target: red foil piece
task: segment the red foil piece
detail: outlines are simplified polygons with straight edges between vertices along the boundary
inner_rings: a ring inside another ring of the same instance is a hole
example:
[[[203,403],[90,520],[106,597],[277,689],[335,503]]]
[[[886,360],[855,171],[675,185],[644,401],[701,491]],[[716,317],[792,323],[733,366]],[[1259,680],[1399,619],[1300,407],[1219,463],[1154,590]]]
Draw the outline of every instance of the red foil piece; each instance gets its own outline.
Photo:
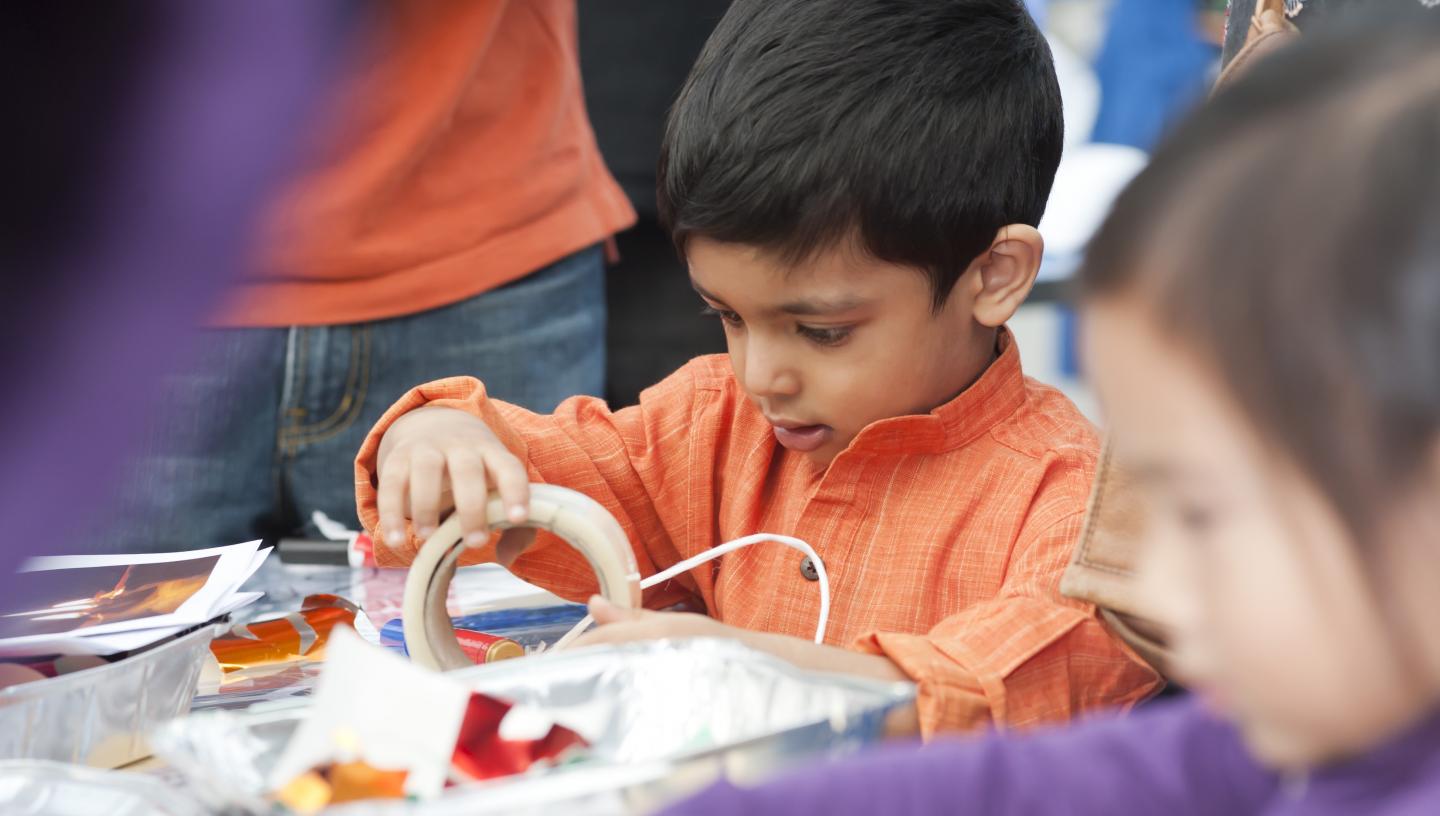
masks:
[[[589,745],[578,733],[557,724],[541,739],[512,741],[499,737],[499,725],[511,708],[511,704],[480,694],[471,694],[451,761],[458,772],[475,780],[486,780],[524,772],[537,762],[557,759],[570,750]]]

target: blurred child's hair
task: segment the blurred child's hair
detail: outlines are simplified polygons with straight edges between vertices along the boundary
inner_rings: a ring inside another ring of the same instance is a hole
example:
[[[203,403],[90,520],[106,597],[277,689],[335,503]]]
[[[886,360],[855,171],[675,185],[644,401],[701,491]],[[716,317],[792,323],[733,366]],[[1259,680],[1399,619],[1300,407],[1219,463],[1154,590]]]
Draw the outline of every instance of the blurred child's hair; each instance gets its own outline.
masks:
[[[1060,93],[1048,44],[1019,0],[736,0],[708,41],[670,113],[661,151],[658,176],[658,211],[681,252],[690,236],[762,247],[793,263],[848,241],[877,259],[922,269],[930,278],[936,308],[942,306],[960,275],[1008,223],[1039,224],[1061,154],[1063,135]]]
[[[1080,282],[1087,297],[1133,296],[1154,312],[1155,322],[1212,369],[1260,436],[1316,484],[1357,538],[1367,538],[1392,498],[1432,462],[1440,436],[1440,15],[1384,13],[1369,3],[1370,21],[1307,36],[1219,95],[1155,153],[1151,164],[1124,193],[1090,246]]]

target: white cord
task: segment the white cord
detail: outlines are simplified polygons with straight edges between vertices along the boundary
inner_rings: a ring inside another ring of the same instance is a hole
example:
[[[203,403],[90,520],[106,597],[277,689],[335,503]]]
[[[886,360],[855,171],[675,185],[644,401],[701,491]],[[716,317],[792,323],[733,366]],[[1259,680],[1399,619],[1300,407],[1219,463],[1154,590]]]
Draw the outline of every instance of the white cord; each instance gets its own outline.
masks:
[[[648,588],[736,550],[761,542],[775,542],[800,551],[809,557],[816,570],[820,592],[820,607],[814,643],[822,644],[827,626],[830,606],[828,575],[822,561],[810,545],[802,540],[788,536],[764,533],[759,533],[724,543],[678,563],[669,568],[642,580],[640,585],[643,590]],[[569,645],[593,624],[593,617],[587,615],[560,639],[549,651],[559,650]]]

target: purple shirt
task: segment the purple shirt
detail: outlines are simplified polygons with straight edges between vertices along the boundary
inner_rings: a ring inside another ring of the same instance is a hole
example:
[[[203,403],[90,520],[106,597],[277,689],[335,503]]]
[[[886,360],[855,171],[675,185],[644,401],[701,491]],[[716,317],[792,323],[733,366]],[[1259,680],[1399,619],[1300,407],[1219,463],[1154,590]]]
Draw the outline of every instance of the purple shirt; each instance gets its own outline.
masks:
[[[1248,755],[1236,730],[1188,699],[1152,705],[1126,718],[1100,720],[1020,737],[944,741],[925,747],[890,747],[775,780],[750,791],[722,783],[664,812],[668,814],[828,814],[1057,814],[1093,816],[1234,814],[1238,816],[1415,816],[1440,814],[1440,713],[1365,756],[1291,778],[1281,778],[1257,765]]]

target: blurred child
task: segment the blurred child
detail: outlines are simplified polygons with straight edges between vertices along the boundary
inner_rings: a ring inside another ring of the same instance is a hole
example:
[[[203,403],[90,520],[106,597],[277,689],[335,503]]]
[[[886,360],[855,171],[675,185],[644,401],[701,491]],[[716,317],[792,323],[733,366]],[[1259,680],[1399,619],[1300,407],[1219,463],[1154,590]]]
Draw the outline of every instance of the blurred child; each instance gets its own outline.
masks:
[[[674,809],[674,813],[1147,814],[1440,814],[1440,557],[1440,191],[1440,25],[1434,20],[1311,40],[1224,93],[1166,146],[1122,198],[1092,246],[1084,273],[1087,354],[1123,456],[1137,476],[1148,505],[1146,589],[1170,628],[1179,677],[1197,691],[1196,698],[1153,707],[1128,718],[1013,739],[996,738],[875,754],[750,791],[722,786]]]
[[[522,518],[529,480],[560,484],[588,493],[619,519],[647,575],[736,537],[763,531],[797,536],[815,545],[828,570],[834,603],[824,646],[811,642],[820,601],[814,565],[779,545],[751,546],[654,589],[644,600],[651,610],[686,603],[708,614],[625,613],[597,603],[594,642],[702,635],[734,638],[807,667],[920,684],[916,726],[925,731],[1064,719],[1083,709],[1135,702],[1154,690],[1158,676],[1102,628],[1091,606],[1059,597],[1057,585],[1080,529],[1098,450],[1093,428],[1060,393],[1025,378],[1006,322],[1031,290],[1043,248],[1037,229],[1062,148],[1061,98],[1047,45],[1019,0],[742,0],[732,6],[703,51],[670,116],[659,169],[659,211],[687,262],[694,289],[725,327],[729,357],[698,358],[644,394],[640,406],[612,413],[597,399],[573,399],[546,417],[491,399],[475,378],[452,378],[411,390],[378,424],[357,457],[357,503],[367,528],[384,531],[390,563],[405,563],[453,503],[480,560],[498,557],[484,523],[484,498],[492,486]],[[513,566],[518,574],[567,596],[582,598],[595,591],[595,578],[579,554],[543,535]]]

